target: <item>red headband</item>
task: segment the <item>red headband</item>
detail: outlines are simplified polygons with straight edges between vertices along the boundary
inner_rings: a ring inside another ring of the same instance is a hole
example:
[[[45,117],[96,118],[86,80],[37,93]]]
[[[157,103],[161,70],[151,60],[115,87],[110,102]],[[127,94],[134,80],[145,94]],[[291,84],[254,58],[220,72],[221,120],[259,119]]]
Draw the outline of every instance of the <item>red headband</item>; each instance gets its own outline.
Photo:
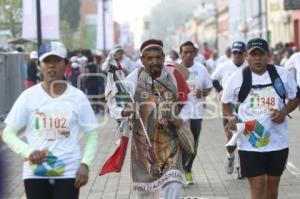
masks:
[[[140,52],[143,53],[145,50],[150,48],[151,47],[157,47],[161,49],[163,48],[163,42],[160,40],[152,39],[148,39],[150,40],[145,40],[147,41],[143,42],[140,48]]]

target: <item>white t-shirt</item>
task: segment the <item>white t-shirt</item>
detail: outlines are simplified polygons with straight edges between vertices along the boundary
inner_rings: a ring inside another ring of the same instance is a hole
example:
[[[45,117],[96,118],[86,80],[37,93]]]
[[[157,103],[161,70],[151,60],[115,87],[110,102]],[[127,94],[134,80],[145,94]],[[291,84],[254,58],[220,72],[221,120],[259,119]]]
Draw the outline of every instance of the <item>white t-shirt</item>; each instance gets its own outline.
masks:
[[[211,76],[212,81],[213,80],[217,80],[220,81],[221,85],[224,87],[229,76],[236,71],[241,70],[247,66],[249,64],[245,61],[241,66],[238,67],[234,64],[232,60],[230,60],[218,66]]]
[[[220,56],[217,60],[217,67],[222,64],[231,60],[231,58],[226,55],[224,55]]]
[[[85,94],[75,87],[68,85],[64,93],[58,97],[54,98],[47,94],[40,83],[24,91],[19,97],[14,104],[5,121],[8,126],[16,129],[20,129],[26,126],[26,130],[25,134],[27,142],[31,147],[37,150],[47,150],[48,152],[45,161],[39,165],[29,163],[29,161],[25,161],[23,165],[23,179],[38,178],[75,178],[77,169],[79,168],[81,158],[79,140],[78,135],[79,131],[86,132],[94,130],[98,127],[97,120],[89,102]]]
[[[135,62],[130,59],[130,58],[125,55],[123,55],[122,60],[120,62],[121,66],[126,70],[127,75],[131,73],[131,72],[135,70],[136,66]]]
[[[200,64],[205,64],[205,58],[203,54],[199,52],[198,52],[194,59],[194,62],[196,62]]]
[[[280,98],[271,84],[271,80],[267,70],[264,74],[260,75],[252,73],[252,85],[270,85],[262,88],[252,88],[249,94],[242,104],[240,104],[238,112],[238,117],[244,122],[255,120],[257,121],[254,126],[248,128],[248,133],[245,131],[243,135],[239,138],[238,147],[240,150],[251,151],[256,151],[260,152],[280,150],[288,147],[288,135],[287,122],[286,120],[280,124],[275,123],[271,121],[271,109],[276,109],[281,110],[284,106],[283,100]],[[231,75],[226,83],[223,93],[222,100],[223,103],[236,103],[238,95],[242,82],[242,71],[240,70]],[[291,100],[296,97],[296,86],[295,82],[288,71],[282,67],[276,66],[276,68],[285,87],[287,99]]]
[[[296,53],[294,53],[288,60],[285,65],[286,68],[293,73],[293,76],[296,77],[297,84],[300,88],[300,52]]]
[[[192,110],[190,119],[199,119],[203,117],[203,105],[205,101],[204,98],[197,98],[196,95],[195,91],[196,89],[205,90],[212,88],[212,82],[208,73],[207,69],[203,65],[198,63],[194,63],[191,67],[188,68],[189,72],[189,76],[187,80],[187,83],[189,87],[191,92],[190,92],[188,97],[191,98],[191,101],[186,103],[193,103],[191,104],[187,104],[187,105],[192,107],[191,110]]]
[[[209,72],[210,73],[216,69],[217,65],[217,60],[216,60],[212,57],[210,58],[205,61],[205,65],[207,69]]]

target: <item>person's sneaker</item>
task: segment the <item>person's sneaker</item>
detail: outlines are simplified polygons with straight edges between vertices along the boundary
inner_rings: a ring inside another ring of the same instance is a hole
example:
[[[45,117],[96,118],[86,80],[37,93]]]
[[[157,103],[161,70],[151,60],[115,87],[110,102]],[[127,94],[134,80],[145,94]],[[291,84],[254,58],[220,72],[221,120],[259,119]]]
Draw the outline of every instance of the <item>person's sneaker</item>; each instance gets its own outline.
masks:
[[[233,157],[229,158],[231,157],[227,157],[226,160],[225,167],[226,171],[228,174],[232,174],[234,170],[234,159],[236,158]]]
[[[192,172],[185,172],[185,177],[187,184],[187,185],[191,185],[194,184],[193,179]]]

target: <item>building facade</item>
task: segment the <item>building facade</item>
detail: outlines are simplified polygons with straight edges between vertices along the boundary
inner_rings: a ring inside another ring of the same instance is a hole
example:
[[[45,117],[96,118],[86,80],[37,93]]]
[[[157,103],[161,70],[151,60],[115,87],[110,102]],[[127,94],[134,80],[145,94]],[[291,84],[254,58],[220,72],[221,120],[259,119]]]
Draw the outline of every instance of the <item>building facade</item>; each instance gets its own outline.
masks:
[[[300,9],[298,10],[294,10],[292,13],[292,22],[293,28],[294,42],[298,49],[300,48]]]
[[[271,46],[274,46],[279,43],[283,43],[283,44],[292,42],[294,39],[293,27],[292,18],[292,11],[288,11],[284,9],[284,1],[282,0],[268,0],[267,10],[268,16],[268,39],[270,43]]]
[[[80,15],[80,45],[88,48],[95,49],[96,47],[96,43],[95,43],[97,31],[97,1],[89,0],[81,0]]]

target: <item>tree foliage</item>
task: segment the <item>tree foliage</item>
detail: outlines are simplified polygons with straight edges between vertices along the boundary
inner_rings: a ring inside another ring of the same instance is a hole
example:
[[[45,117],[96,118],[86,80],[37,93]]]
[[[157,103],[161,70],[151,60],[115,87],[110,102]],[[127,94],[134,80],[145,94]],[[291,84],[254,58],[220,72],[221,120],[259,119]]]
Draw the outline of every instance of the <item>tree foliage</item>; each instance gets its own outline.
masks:
[[[79,40],[80,39],[76,37],[76,32],[78,33],[79,22],[80,18],[80,0],[61,0],[59,1],[60,5],[60,31],[61,39],[62,41],[69,50],[72,50],[78,48],[80,44]]]
[[[21,8],[22,6],[22,1],[20,0],[0,0],[0,23],[1,27],[0,28],[3,30],[10,30],[11,33],[13,38],[20,36],[21,32],[21,23],[20,25],[22,12]]]
[[[61,0],[59,1],[60,5],[60,21],[65,21],[69,24],[71,32],[76,32],[78,28],[79,24],[80,14],[80,0]]]
[[[73,47],[73,45],[71,29],[69,23],[67,21],[63,20],[64,21],[61,21],[60,25],[60,29],[61,39],[65,45],[67,47],[65,48],[72,49]]]
[[[79,21],[80,15],[80,0],[59,0],[60,12],[60,34],[62,42],[66,45],[66,47],[72,50],[79,47],[80,43],[78,34],[76,34],[76,30],[78,32]],[[13,38],[20,37],[22,30],[22,0],[0,0],[0,30],[9,30]]]

